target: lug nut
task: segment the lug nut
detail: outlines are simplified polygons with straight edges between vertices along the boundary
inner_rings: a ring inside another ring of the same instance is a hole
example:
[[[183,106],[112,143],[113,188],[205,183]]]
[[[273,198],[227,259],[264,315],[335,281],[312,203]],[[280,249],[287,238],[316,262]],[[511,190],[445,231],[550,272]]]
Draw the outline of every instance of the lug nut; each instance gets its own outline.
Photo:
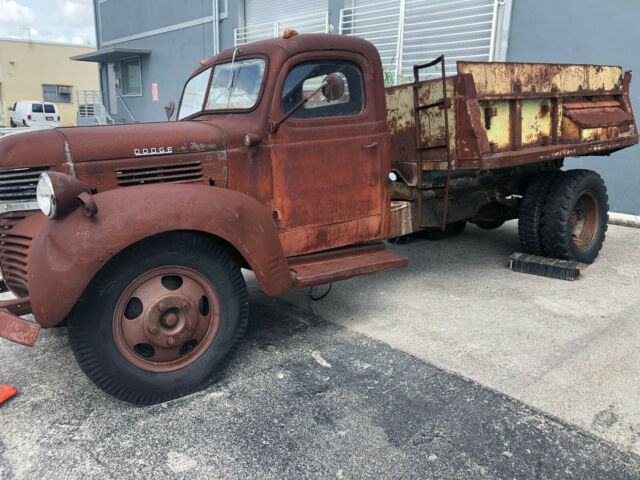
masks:
[[[159,302],[158,308],[162,311],[164,311],[166,309],[166,305],[165,304],[161,302],[160,304]]]
[[[186,310],[188,307],[188,303],[184,301],[183,301],[181,305],[182,308]]]
[[[157,326],[156,327],[155,325],[150,328],[150,332],[153,334],[157,334],[159,330]]]
[[[186,323],[185,326],[187,330],[192,331],[195,329],[195,322],[191,321],[190,321]]]
[[[174,345],[175,343],[175,339],[173,337],[169,337],[167,340],[167,344],[170,346]]]

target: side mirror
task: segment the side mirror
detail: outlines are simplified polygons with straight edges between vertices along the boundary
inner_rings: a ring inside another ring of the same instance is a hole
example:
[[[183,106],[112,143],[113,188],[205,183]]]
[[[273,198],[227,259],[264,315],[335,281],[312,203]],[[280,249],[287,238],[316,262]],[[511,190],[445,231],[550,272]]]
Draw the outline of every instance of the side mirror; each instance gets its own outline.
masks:
[[[270,126],[270,133],[274,134],[278,130],[279,126],[301,107],[306,103],[314,96],[321,91],[327,100],[338,100],[344,95],[344,82],[341,77],[336,74],[329,74],[324,79],[322,83],[318,88],[304,96],[301,101],[292,108],[289,111],[282,119],[276,122],[272,122]]]
[[[12,107],[8,107],[8,111],[13,111],[13,108]]]
[[[339,99],[343,96],[344,92],[344,82],[342,78],[336,74],[330,74],[325,77],[323,83],[322,92],[325,98],[330,101],[334,101]]]
[[[167,117],[167,121],[171,121],[170,120],[173,115],[175,108],[175,104],[173,100],[169,102],[169,103],[165,108],[165,113]]]

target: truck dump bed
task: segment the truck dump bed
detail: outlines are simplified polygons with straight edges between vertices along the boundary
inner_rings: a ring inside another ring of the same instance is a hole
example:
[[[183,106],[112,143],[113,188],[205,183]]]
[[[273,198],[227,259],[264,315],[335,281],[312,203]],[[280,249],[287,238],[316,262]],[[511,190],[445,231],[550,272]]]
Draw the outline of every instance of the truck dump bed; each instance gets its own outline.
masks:
[[[603,155],[638,142],[638,134],[629,99],[630,72],[623,74],[620,67],[608,66],[517,63],[457,62],[458,75],[399,85],[386,89],[387,116],[391,135],[392,166],[409,186],[417,186],[417,171],[449,171],[460,170],[485,171],[581,155]],[[446,85],[446,101],[443,101],[443,84]],[[417,80],[419,67],[415,67],[414,74]]]

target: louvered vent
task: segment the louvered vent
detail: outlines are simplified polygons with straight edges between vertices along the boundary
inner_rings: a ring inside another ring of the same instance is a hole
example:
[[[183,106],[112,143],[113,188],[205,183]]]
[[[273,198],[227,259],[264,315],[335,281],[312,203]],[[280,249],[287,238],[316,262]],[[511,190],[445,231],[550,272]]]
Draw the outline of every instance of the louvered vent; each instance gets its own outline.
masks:
[[[189,163],[162,165],[157,165],[146,167],[140,167],[124,169],[120,169],[116,171],[118,183],[119,186],[130,186],[134,185],[171,182],[174,183],[190,183],[202,181],[203,175],[201,162],[193,162]]]
[[[0,203],[25,202],[32,202],[36,201],[36,187],[41,173],[51,168],[46,166],[44,167],[37,167],[13,169],[0,172]]]
[[[27,283],[27,257],[32,238],[28,236],[19,234],[13,231],[16,224],[25,219],[25,216],[16,212],[3,215],[0,221],[0,264],[4,277],[6,283],[13,292],[22,297],[28,296]]]

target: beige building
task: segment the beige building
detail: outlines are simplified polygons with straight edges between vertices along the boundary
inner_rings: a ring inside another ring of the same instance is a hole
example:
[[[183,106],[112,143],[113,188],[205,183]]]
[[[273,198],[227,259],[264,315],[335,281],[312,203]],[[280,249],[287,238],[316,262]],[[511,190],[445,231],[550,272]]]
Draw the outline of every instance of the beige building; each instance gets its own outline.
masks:
[[[100,90],[98,68],[97,64],[73,61],[68,57],[89,53],[96,49],[67,44],[43,43],[16,40],[0,39],[0,127],[9,125],[10,112],[8,108],[13,106],[16,101],[25,100],[46,101],[56,103],[60,113],[62,126],[71,126],[76,125],[77,106],[76,91]]]

